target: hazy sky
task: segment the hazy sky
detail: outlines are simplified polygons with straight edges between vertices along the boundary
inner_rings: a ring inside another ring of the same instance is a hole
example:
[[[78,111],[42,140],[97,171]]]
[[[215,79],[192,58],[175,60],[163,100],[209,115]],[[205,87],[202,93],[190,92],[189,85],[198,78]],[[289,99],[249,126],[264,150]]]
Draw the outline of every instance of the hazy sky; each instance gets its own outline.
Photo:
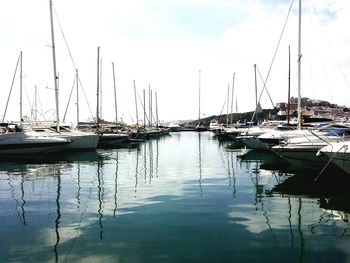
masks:
[[[100,56],[102,60],[102,119],[113,120],[115,115],[113,87],[112,61],[115,65],[118,108],[118,115],[129,123],[136,120],[133,79],[141,99],[144,88],[148,96],[148,86],[157,93],[159,118],[163,120],[184,119],[194,119],[198,117],[199,70],[201,70],[201,116],[219,115],[223,107],[227,94],[228,85],[232,88],[233,76],[235,72],[234,93],[234,112],[253,111],[255,102],[254,63],[258,69],[258,94],[263,86],[259,74],[265,79],[269,70],[290,6],[294,3],[267,82],[267,88],[274,104],[287,100],[288,76],[288,46],[291,46],[291,95],[297,97],[297,46],[298,24],[298,0],[284,0],[130,0],[126,1],[112,0],[53,0],[56,46],[57,65],[60,85],[60,115],[62,120],[74,80],[76,66],[84,89],[79,88],[80,121],[96,116],[97,64],[97,47],[100,46]],[[53,118],[55,109],[49,7],[49,0],[1,0],[0,17],[0,82],[2,94],[0,101],[0,116],[3,116],[18,56],[23,50],[23,113],[29,115],[33,107],[35,86],[38,93],[37,110],[47,118]],[[350,106],[350,79],[350,29],[350,5],[348,0],[303,0],[302,33],[302,96],[330,101],[342,105]],[[19,116],[19,71],[15,81],[5,120],[17,120]],[[73,91],[66,118],[67,122],[76,122],[76,91]],[[272,108],[270,100],[265,92],[260,102],[263,108]],[[75,64],[73,65],[64,41],[64,36]],[[138,108],[141,119],[142,109],[139,103]]]

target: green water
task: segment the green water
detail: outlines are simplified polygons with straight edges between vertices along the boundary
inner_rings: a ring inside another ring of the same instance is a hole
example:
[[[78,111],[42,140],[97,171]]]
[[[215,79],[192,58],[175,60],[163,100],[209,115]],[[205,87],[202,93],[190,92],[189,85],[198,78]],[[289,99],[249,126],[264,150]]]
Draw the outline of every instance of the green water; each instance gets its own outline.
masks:
[[[350,226],[348,221],[350,184],[344,176],[338,176],[338,170],[320,177],[321,184],[316,184],[307,172],[294,172],[271,153],[253,153],[241,158],[238,150],[219,143],[211,133],[182,132],[156,140],[147,141],[136,147],[120,149],[100,149],[94,152],[63,154],[28,160],[9,160],[0,162],[0,262],[350,262]]]

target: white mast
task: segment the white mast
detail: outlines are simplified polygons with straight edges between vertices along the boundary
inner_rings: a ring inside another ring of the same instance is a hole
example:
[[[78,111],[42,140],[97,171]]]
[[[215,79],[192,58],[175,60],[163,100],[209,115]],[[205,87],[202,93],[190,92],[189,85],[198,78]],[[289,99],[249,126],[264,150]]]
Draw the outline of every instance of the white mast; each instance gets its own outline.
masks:
[[[97,91],[96,95],[97,97],[96,114],[96,124],[99,124],[99,93],[100,91],[99,92],[100,78],[99,80],[100,75],[99,71],[100,61],[100,57],[99,59],[100,53],[100,47],[98,47],[97,50]]]
[[[138,118],[138,114],[137,101],[137,96],[136,85],[135,80],[133,80],[134,86],[134,94],[135,100],[136,116],[136,128],[138,128],[138,122],[139,122]]]
[[[233,122],[233,108],[234,92],[234,87],[235,77],[235,73],[233,73],[233,79],[232,86],[231,101],[231,114],[230,123],[232,126]]]
[[[157,96],[157,92],[155,92],[155,99],[156,113],[156,128],[158,128],[158,121],[159,123],[158,114],[158,107]]]
[[[49,0],[50,10],[50,14],[51,30],[52,50],[53,61],[54,81],[55,92],[56,112],[56,129],[58,133],[60,131],[60,127],[59,108],[59,100],[58,81],[56,65],[55,43],[54,34],[53,18],[52,5],[52,0]]]
[[[22,108],[22,50],[20,53],[20,124],[22,127],[22,119],[23,115]]]
[[[114,95],[115,111],[115,118],[116,124],[117,126],[118,119],[117,108],[117,104],[116,89],[115,74],[114,63],[112,62],[113,77],[114,89]]]
[[[301,55],[302,57],[301,52],[301,0],[299,0],[299,18],[298,37],[298,120],[297,118],[298,125],[298,129],[301,129]]]
[[[76,100],[77,116],[77,129],[79,126],[79,120],[80,122],[79,117],[79,91],[78,84],[79,80],[78,73],[78,69],[76,69]]]
[[[198,122],[198,126],[199,126],[201,122],[200,111],[201,97],[200,98],[201,92],[201,70],[199,70],[199,113]]]
[[[229,97],[230,91],[230,84],[228,83],[227,98],[227,105],[226,109],[227,107],[226,122],[226,127],[228,127],[229,121],[229,105],[230,101]]]
[[[34,105],[34,119],[37,120],[37,86],[35,86],[35,90]]]

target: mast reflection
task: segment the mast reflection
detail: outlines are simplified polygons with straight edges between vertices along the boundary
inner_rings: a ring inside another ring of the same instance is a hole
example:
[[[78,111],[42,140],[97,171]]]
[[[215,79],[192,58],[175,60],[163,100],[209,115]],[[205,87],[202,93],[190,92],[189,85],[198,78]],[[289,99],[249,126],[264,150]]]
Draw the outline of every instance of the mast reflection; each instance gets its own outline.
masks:
[[[103,226],[102,222],[103,216],[103,206],[104,200],[103,202],[104,192],[104,182],[102,172],[102,161],[100,160],[98,160],[97,164],[97,168],[98,186],[98,197],[99,207],[98,212],[99,216],[99,220],[98,220],[100,228],[100,238],[102,241],[103,237]]]
[[[198,152],[199,168],[199,183],[200,193],[201,199],[203,194],[202,183],[202,164],[201,147],[201,134],[200,132],[196,133],[198,134]]]
[[[119,152],[120,151],[116,150],[117,151],[116,155],[116,159],[115,162],[116,160],[115,177],[115,183],[114,181],[115,185],[114,185],[115,187],[114,202],[114,206],[113,215],[115,218],[117,209],[118,206],[117,201],[118,201],[117,197],[118,189],[118,178],[119,162]]]
[[[59,171],[57,174],[57,181],[56,200],[56,211],[57,215],[55,221],[55,228],[56,238],[56,242],[54,246],[55,259],[55,263],[59,261],[58,254],[58,247],[60,242],[60,238],[59,227],[61,217],[61,213],[60,209],[61,209],[60,205],[61,187],[61,175]]]

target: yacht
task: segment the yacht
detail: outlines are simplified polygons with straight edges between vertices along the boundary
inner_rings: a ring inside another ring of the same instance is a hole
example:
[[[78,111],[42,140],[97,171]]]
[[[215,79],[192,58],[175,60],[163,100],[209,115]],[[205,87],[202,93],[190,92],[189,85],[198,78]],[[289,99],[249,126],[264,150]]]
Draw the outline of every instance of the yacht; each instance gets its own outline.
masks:
[[[348,140],[349,141],[339,142],[335,142],[328,145],[320,149],[317,154],[319,156],[326,156],[328,160],[337,166],[341,169],[348,174],[350,174],[350,141]]]
[[[281,144],[276,146],[272,146],[271,150],[290,163],[297,166],[301,167],[305,167],[313,169],[319,169],[325,166],[326,162],[325,158],[322,159],[317,156],[317,152],[322,148],[330,144],[338,142],[342,142],[350,139],[350,126],[342,128],[334,128],[326,132],[327,128],[321,129],[316,132],[309,130],[309,134],[306,134],[300,137],[292,138]]]
[[[7,155],[39,154],[55,152],[61,151],[66,149],[71,142],[68,138],[60,138],[56,136],[49,136],[51,137],[44,136],[34,131],[23,131],[20,127],[15,124],[7,124],[1,126],[0,131],[0,154]]]
[[[91,132],[81,131],[73,129],[69,126],[60,126],[59,130],[58,132],[55,126],[48,126],[43,124],[41,125],[31,125],[31,129],[39,134],[44,137],[56,137],[65,139],[71,142],[68,146],[67,144],[66,150],[92,150],[96,149],[99,141],[99,135],[95,133]]]

